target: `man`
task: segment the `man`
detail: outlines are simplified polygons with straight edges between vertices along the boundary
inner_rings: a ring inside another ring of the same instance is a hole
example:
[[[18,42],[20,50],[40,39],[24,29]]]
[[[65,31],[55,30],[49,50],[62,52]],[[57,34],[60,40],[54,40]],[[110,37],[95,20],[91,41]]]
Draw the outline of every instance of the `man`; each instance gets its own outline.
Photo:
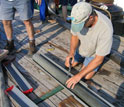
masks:
[[[97,71],[100,65],[103,61],[105,56],[109,54],[111,49],[112,43],[113,29],[111,21],[103,14],[93,9],[91,5],[88,3],[84,2],[80,2],[80,3],[75,4],[73,8],[72,7],[71,17],[72,21],[71,28],[72,38],[71,36],[70,52],[68,56],[66,58],[65,64],[68,68],[69,66],[69,61],[71,57],[72,59],[72,65],[73,67],[77,65],[80,61],[81,59],[85,57],[85,59],[83,63],[82,70],[77,74],[69,79],[68,79],[66,83],[68,88],[72,88],[73,89],[76,84],[83,78],[87,80],[91,79]]]
[[[62,5],[62,13],[64,20],[65,21],[66,21],[67,15],[67,6],[69,2],[71,6],[72,6],[77,3],[77,0],[60,0],[60,4]]]
[[[29,38],[29,53],[27,54],[32,55],[35,51],[35,45],[34,34],[34,30],[33,25],[30,19],[32,18],[33,14],[31,8],[31,1],[29,0],[1,0],[0,7],[0,11],[1,9],[0,16],[1,14],[0,19],[2,20],[4,27],[5,33],[7,37],[7,44],[5,48],[6,49],[9,51],[10,54],[15,48],[14,45],[14,41],[12,37],[13,33],[12,25],[12,21],[14,18],[15,12],[17,11],[19,13],[21,21],[22,19],[24,23],[26,27],[26,28]],[[37,4],[38,2],[39,6],[41,4],[41,0],[35,0]]]

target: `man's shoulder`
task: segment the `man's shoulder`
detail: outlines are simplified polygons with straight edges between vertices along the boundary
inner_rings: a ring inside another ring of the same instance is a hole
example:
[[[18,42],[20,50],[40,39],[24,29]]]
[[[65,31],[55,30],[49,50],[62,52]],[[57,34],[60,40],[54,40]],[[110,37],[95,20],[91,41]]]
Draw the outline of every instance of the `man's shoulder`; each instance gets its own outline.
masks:
[[[105,28],[103,29],[101,30],[104,30],[105,29],[113,32],[113,28],[111,20],[105,15],[99,11],[96,10],[97,16],[98,14],[99,25],[103,27],[101,28]]]

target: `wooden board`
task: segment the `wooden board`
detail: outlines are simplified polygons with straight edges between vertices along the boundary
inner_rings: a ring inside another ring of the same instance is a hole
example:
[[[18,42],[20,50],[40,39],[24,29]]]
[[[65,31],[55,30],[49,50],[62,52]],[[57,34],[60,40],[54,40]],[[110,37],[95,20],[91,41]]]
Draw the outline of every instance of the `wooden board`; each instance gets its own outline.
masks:
[[[65,99],[61,102],[59,103],[59,107],[85,107],[81,104],[76,100],[76,98],[75,100],[73,96],[69,96],[69,97]]]

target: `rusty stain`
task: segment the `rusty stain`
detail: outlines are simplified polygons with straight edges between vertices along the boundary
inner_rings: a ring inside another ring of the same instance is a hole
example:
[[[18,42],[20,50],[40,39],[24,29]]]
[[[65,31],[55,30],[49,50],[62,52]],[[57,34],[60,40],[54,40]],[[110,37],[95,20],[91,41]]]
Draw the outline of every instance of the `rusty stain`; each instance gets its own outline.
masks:
[[[102,68],[98,74],[100,75],[104,75],[108,76],[112,73],[110,71],[103,69]]]
[[[61,46],[54,44],[51,42],[47,42],[49,45],[54,46],[54,47],[59,49],[67,53],[69,53],[69,51]]]

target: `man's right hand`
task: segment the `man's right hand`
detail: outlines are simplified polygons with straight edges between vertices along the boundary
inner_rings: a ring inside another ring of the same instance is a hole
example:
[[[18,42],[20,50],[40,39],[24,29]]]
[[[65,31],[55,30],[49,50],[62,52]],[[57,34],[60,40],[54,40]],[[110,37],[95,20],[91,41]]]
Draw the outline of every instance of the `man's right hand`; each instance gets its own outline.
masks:
[[[73,64],[74,60],[74,56],[70,55],[66,57],[65,64],[66,67],[69,67],[70,65],[69,60],[70,62],[70,58],[72,58],[72,60],[71,64]]]

